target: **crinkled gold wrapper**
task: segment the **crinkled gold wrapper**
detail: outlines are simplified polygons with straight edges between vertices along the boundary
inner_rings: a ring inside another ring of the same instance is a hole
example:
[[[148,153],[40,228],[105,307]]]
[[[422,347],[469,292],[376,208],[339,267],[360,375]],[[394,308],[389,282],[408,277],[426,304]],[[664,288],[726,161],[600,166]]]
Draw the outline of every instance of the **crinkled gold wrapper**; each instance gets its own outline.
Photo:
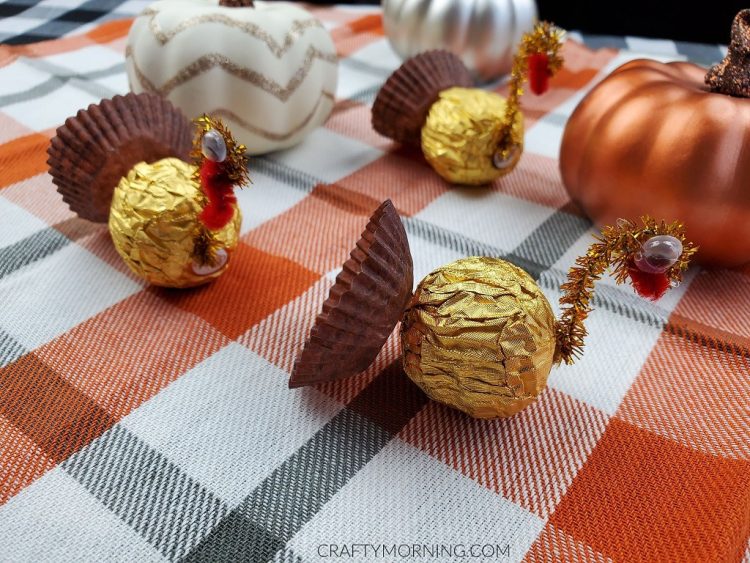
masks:
[[[401,331],[401,342],[406,373],[429,397],[477,418],[509,417],[531,404],[545,387],[552,364],[555,348],[555,320],[549,303],[532,278],[525,272],[511,263],[496,258],[474,257],[459,260],[435,270],[421,281],[404,314]]]
[[[194,166],[176,158],[166,158],[151,164],[142,162],[133,167],[126,177],[122,178],[114,192],[109,217],[109,229],[116,249],[134,273],[155,285],[169,287],[191,287],[211,281],[221,275],[226,270],[233,250],[237,247],[241,221],[239,208],[230,223],[222,229],[213,233],[218,248],[223,248],[227,254],[226,262],[217,264],[217,270],[202,275],[193,271],[201,265],[194,263],[193,250],[200,227],[198,215],[201,211],[200,187],[193,179]]]
[[[472,185],[486,184],[513,170],[521,155],[523,147],[523,119],[520,111],[512,129],[512,137],[519,150],[515,151],[514,159],[502,168],[494,167],[493,155],[497,148],[503,133],[506,100],[500,95],[479,89],[454,87],[441,92],[439,98],[431,107],[425,124],[422,129],[422,149],[425,157],[440,176],[452,183]]]

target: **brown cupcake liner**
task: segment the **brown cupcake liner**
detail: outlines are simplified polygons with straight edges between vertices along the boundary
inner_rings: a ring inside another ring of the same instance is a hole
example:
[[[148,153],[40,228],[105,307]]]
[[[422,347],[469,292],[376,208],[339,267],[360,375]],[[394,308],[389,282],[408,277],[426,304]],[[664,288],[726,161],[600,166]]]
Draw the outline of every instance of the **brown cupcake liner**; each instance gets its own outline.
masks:
[[[298,356],[289,383],[291,388],[331,381],[356,375],[369,367],[398,322],[411,295],[413,284],[413,266],[407,236],[400,218],[391,201],[387,200],[375,211],[325,301],[303,349]]]
[[[144,161],[151,163],[167,157],[175,157],[185,160],[189,158],[192,142],[192,127],[190,121],[169,102],[153,94],[131,94],[93,104],[69,118],[57,131],[48,148],[48,162],[50,175],[69,207],[82,218],[97,222],[107,222],[113,190],[135,164]]]

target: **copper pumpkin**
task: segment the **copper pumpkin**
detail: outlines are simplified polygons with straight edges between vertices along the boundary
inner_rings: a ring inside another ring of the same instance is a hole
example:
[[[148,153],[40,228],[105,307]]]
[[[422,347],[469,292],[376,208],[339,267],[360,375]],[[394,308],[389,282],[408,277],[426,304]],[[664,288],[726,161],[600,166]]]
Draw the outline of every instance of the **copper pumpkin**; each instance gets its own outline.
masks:
[[[563,181],[572,197],[597,224],[609,224],[618,218],[648,213],[657,216],[679,216],[688,226],[688,236],[701,247],[700,261],[715,266],[735,266],[750,262],[750,102],[748,88],[750,40],[750,10],[738,14],[733,26],[732,41],[727,58],[708,73],[697,65],[682,62],[662,63],[650,60],[634,60],[616,69],[587,95],[570,117],[562,139],[560,165]]]

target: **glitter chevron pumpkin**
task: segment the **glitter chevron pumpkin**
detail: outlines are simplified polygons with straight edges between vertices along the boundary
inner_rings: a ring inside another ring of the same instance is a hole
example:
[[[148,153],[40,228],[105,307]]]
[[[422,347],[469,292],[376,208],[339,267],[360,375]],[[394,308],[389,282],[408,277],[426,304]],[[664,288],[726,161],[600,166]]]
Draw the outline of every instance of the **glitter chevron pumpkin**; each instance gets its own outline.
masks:
[[[310,131],[324,122],[333,108],[337,79],[337,58],[332,39],[321,23],[305,10],[291,4],[238,0],[162,0],[149,6],[134,22],[128,37],[126,66],[131,88],[135,92],[152,92],[167,98],[191,118],[208,113],[223,119],[250,154],[259,154],[292,146],[301,141]]]

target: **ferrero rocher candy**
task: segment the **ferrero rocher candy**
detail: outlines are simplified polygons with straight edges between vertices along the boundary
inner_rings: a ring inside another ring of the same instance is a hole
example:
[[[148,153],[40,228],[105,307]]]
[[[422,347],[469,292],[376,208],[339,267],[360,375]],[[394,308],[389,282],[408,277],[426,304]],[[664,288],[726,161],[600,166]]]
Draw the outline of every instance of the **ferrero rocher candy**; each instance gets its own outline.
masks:
[[[460,410],[476,418],[491,418],[511,416],[531,403],[545,387],[553,361],[556,344],[554,317],[549,303],[532,278],[517,266],[501,259],[481,257],[457,260],[430,273],[419,284],[402,318],[401,337],[404,369],[409,377],[432,399]]]
[[[504,122],[497,117],[505,113],[507,104],[505,98],[495,93],[483,90],[455,87],[441,92],[438,100],[432,106],[421,132],[423,154],[438,174],[452,183],[474,185],[486,184],[511,171],[519,161],[523,148],[523,117],[521,113],[514,114],[514,121],[511,132],[515,149],[507,161],[499,166],[494,157],[505,133]]]
[[[427,51],[409,59],[390,76],[376,97],[372,110],[372,124],[376,131],[399,142],[419,144],[425,157],[439,175],[451,183],[477,185],[486,184],[513,170],[520,158],[523,150],[523,123],[520,105],[523,84],[527,79],[534,94],[544,93],[548,87],[548,79],[563,65],[559,52],[563,32],[546,22],[541,22],[530,32],[524,35],[514,58],[507,99],[488,91],[471,88],[470,74],[457,55],[441,50]]]
[[[196,233],[202,228],[198,217],[203,209],[200,187],[194,178],[196,167],[176,158],[167,158],[151,164],[143,162],[135,165],[119,183],[113,194],[109,218],[109,227],[115,247],[122,258],[134,273],[155,285],[170,287],[188,287],[203,284],[221,275],[227,266],[231,253],[237,247],[242,215],[238,207],[231,222],[214,233],[214,264],[202,263],[195,258]]]
[[[582,351],[586,333],[584,322],[591,309],[594,283],[611,267],[617,283],[628,281],[641,296],[655,300],[679,282],[697,248],[685,238],[683,226],[678,222],[669,224],[644,217],[640,226],[622,219],[613,227],[606,227],[584,255],[578,258],[561,289],[561,317],[556,321],[549,303],[529,274],[503,259],[484,257],[465,258],[441,267],[426,276],[406,304],[412,277],[412,262],[404,229],[393,226],[398,217],[389,201],[376,211],[328,297],[298,358],[289,385],[297,387],[332,381],[364,371],[395,326],[397,305],[404,307],[401,330],[402,365],[407,376],[432,399],[478,418],[508,417],[527,407],[544,390],[552,365],[563,362],[572,364]],[[370,253],[374,239],[381,246],[377,252]],[[390,246],[391,253],[381,252]]]
[[[108,222],[114,244],[119,254],[134,273],[155,285],[171,287],[191,287],[214,280],[225,271],[238,240],[241,217],[232,188],[248,182],[245,147],[237,143],[221,121],[204,116],[195,120],[197,131],[191,144],[194,127],[184,115],[167,101],[153,94],[128,94],[93,104],[67,120],[57,131],[48,148],[50,173],[64,200],[81,218],[97,222]]]

